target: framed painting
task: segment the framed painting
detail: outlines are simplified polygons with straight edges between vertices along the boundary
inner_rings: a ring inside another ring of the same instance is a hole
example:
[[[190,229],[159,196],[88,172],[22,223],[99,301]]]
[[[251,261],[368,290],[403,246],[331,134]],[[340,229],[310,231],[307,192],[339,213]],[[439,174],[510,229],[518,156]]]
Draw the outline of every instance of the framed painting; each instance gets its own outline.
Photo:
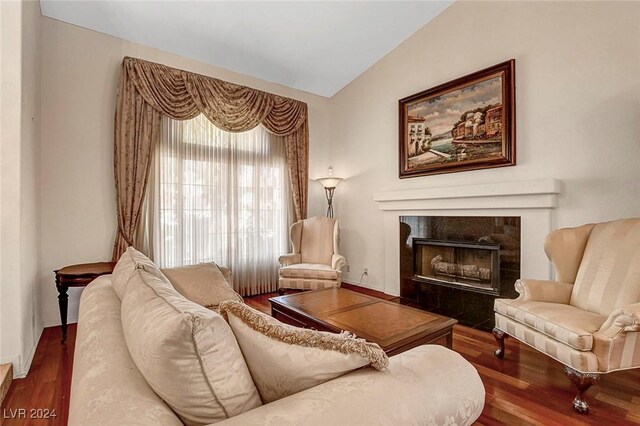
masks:
[[[515,165],[515,59],[499,64],[399,100],[399,177],[404,178]]]

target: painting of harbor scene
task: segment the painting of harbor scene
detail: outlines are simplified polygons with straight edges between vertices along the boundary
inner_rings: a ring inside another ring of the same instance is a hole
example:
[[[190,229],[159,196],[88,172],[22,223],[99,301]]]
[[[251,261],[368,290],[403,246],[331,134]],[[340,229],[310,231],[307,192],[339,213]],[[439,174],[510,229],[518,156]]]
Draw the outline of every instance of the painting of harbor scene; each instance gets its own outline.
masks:
[[[513,120],[514,116],[513,83],[513,61],[509,61],[404,99],[400,101],[400,177],[419,176],[429,174],[511,165],[515,164],[515,144]]]

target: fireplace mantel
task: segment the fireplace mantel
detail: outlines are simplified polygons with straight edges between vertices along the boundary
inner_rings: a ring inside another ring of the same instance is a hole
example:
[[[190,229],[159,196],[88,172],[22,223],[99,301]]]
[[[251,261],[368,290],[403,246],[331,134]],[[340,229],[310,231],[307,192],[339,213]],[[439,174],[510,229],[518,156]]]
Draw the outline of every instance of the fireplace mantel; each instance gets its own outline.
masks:
[[[374,194],[373,198],[384,217],[385,269],[383,287],[387,294],[399,296],[400,292],[399,247],[399,217],[407,215],[422,216],[517,216],[522,218],[521,235],[521,272],[523,277],[534,279],[552,279],[552,270],[543,249],[544,239],[547,233],[554,229],[554,215],[562,185],[559,180],[551,178],[542,179],[450,186],[378,192]]]
[[[378,192],[374,194],[374,199],[378,204],[378,208],[383,211],[428,210],[467,210],[490,209],[552,209],[557,207],[557,196],[560,192],[560,181],[550,178],[543,179],[494,183],[452,186]]]

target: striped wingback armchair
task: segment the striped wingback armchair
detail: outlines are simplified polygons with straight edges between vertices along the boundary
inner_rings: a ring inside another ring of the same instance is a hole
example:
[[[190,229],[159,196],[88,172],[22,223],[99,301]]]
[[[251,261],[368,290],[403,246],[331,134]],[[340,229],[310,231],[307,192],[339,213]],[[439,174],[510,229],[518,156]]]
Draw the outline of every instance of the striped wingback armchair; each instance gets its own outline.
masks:
[[[341,287],[341,268],[347,263],[345,258],[338,253],[339,235],[338,221],[336,219],[317,216],[294,223],[290,229],[290,236],[293,252],[280,256],[279,261],[282,266],[279,272],[278,291],[282,294],[285,289],[303,289],[312,290],[333,287]]]
[[[494,334],[500,347],[494,354],[500,358],[504,357],[504,337],[511,336],[544,353],[565,365],[565,373],[577,387],[578,393],[572,406],[579,413],[587,413],[589,408],[582,395],[591,385],[596,384],[601,374],[640,367],[640,219],[626,219],[553,231],[546,237],[545,250],[555,269],[557,281],[519,280],[514,284],[520,296],[516,300],[497,299],[494,306],[496,323]]]

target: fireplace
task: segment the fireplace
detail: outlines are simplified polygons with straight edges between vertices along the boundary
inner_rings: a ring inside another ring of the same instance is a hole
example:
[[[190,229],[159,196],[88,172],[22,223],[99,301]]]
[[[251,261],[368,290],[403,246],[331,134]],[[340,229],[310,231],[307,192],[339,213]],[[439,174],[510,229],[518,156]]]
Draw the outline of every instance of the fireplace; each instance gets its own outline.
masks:
[[[483,293],[499,295],[500,291],[500,266],[499,257],[500,243],[472,243],[452,241],[443,241],[426,238],[413,238],[414,273],[413,280]]]
[[[517,296],[513,285],[520,276],[520,217],[424,216],[400,216],[400,295],[403,302],[416,307],[458,319],[461,324],[485,330],[491,330],[494,324],[493,303],[496,297],[513,298]]]

